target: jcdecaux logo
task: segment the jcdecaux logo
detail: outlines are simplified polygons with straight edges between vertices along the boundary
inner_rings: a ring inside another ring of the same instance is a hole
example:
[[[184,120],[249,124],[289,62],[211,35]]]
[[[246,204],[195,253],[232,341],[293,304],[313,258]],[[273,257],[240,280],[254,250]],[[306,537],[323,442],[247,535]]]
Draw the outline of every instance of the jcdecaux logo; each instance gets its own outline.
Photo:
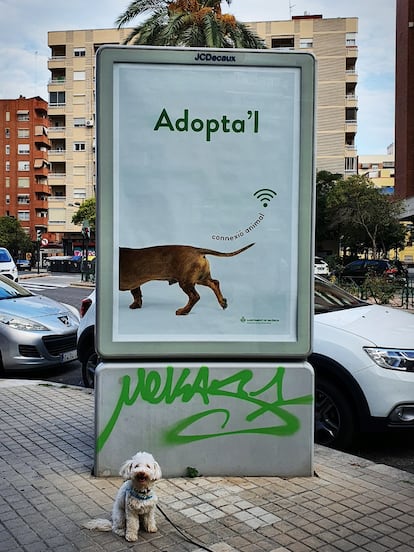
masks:
[[[195,56],[194,60],[197,61],[203,61],[224,62],[236,62],[236,56],[232,55],[217,55],[209,53],[199,53]]]

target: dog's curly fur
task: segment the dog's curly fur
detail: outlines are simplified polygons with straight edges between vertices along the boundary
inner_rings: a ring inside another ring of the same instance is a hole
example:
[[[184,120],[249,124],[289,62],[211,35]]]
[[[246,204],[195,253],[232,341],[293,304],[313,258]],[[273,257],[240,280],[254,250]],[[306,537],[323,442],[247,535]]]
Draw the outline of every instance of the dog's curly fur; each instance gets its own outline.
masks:
[[[156,532],[155,510],[158,499],[153,489],[154,483],[162,477],[160,466],[155,460],[152,455],[146,452],[138,452],[130,459],[125,462],[120,469],[120,475],[125,479],[116,496],[112,510],[112,521],[104,519],[94,519],[82,525],[89,530],[111,531],[131,542],[135,542],[138,538],[138,531],[141,525],[146,532]]]

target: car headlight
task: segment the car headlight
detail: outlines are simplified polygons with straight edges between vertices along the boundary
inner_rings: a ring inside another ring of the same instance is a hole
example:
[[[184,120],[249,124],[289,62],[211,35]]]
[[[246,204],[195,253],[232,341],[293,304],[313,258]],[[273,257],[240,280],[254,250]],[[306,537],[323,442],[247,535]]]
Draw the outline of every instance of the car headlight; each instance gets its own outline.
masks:
[[[5,314],[0,314],[0,323],[4,324],[11,328],[18,330],[25,331],[48,331],[47,327],[35,321],[19,317],[9,315]]]
[[[393,349],[381,348],[372,348],[366,347],[365,350],[372,360],[381,367],[388,369],[410,372],[414,372],[414,350]]]

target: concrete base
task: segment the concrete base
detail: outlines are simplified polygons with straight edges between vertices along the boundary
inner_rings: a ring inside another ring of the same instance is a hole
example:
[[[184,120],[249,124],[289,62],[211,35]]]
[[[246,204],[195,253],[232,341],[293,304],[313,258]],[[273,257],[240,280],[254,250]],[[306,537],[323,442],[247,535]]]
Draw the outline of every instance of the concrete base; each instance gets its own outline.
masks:
[[[138,451],[151,452],[161,465],[164,477],[180,477],[188,474],[188,467],[205,476],[309,476],[313,475],[314,377],[312,368],[307,362],[289,363],[209,363],[209,367],[194,363],[179,363],[167,366],[161,363],[107,362],[99,365],[96,374],[96,439],[95,476],[117,476],[121,464]]]

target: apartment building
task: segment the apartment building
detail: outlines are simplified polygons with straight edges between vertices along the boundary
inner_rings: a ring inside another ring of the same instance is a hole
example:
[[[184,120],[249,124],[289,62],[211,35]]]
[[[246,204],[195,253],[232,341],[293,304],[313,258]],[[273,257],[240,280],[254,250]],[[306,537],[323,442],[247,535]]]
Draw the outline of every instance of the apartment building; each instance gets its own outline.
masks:
[[[386,153],[388,154],[364,155],[359,156],[358,161],[358,172],[360,175],[364,175],[371,179],[372,182],[375,187],[381,189],[382,193],[387,194],[394,194],[394,188],[395,164],[393,153]]]
[[[79,228],[71,223],[72,216],[84,199],[94,196],[95,190],[95,99],[94,80],[96,51],[102,44],[121,44],[129,33],[129,29],[105,29],[101,30],[53,31],[48,33],[48,44],[51,54],[48,64],[51,78],[48,87],[51,149],[49,153],[50,166],[49,231],[55,235],[57,240],[64,234],[79,233]],[[357,156],[355,141],[357,126],[356,65],[358,52],[357,45],[358,18],[323,19],[321,15],[294,16],[290,21],[252,22],[248,24],[264,39],[269,48],[310,51],[316,56],[318,64],[317,107],[317,152],[316,169],[349,175],[357,173]]]
[[[74,246],[80,245],[74,242],[80,235],[80,228],[72,223],[72,217],[84,200],[94,196],[96,183],[95,162],[95,55],[99,47],[104,44],[121,44],[130,31],[113,29],[99,29],[95,30],[53,31],[48,33],[48,45],[50,49],[50,57],[48,64],[50,79],[48,84],[49,104],[49,135],[51,146],[49,153],[50,168],[49,181],[51,192],[49,199],[49,233],[55,237],[56,242],[62,242],[66,254],[71,254]]]
[[[0,99],[0,176],[1,180],[0,191],[0,216],[9,216],[17,219],[32,241],[35,241],[38,229],[43,234],[47,232],[48,220],[48,199],[50,192],[48,181],[49,166],[48,159],[48,153],[50,146],[48,131],[47,102],[39,97],[26,98],[21,96],[17,99]]]
[[[293,16],[291,20],[250,22],[247,24],[266,42],[266,46],[272,49],[305,51],[313,53],[317,61],[316,152],[316,171],[323,170],[346,175],[357,174],[357,152],[355,142],[357,130],[357,119],[358,101],[356,91],[358,79],[357,68],[358,49],[357,44],[358,18],[331,18],[323,19],[322,15],[307,15]]]

